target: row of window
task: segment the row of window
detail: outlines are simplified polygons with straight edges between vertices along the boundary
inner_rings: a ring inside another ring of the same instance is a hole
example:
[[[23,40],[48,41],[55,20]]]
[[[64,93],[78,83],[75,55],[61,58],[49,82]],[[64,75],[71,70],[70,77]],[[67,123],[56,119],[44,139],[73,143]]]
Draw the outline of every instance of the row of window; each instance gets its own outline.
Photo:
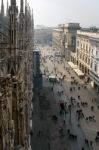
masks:
[[[99,50],[93,50],[92,48],[92,53],[91,51],[92,55],[93,55],[97,57],[99,57]]]
[[[90,61],[89,57],[88,57],[82,53],[80,53],[79,56],[79,58],[89,65],[90,65]]]
[[[91,66],[90,67],[94,69],[95,72],[97,72],[98,66],[95,62],[95,65],[92,61],[91,63]]]
[[[82,48],[85,53],[90,53],[91,49],[91,45],[90,47],[89,44],[83,43],[79,43],[81,42],[77,41],[77,45],[82,51]]]
[[[73,36],[71,38],[71,43],[72,45],[76,45],[76,38],[77,37]]]

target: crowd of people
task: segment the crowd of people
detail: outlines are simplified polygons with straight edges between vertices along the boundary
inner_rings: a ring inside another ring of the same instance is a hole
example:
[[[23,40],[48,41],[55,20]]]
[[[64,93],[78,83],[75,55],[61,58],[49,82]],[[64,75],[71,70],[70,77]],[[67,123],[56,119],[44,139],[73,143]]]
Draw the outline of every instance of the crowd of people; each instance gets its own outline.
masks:
[[[54,59],[54,56],[52,55],[48,56],[45,56],[46,57],[42,58],[42,61],[43,67],[45,63],[45,65],[44,74],[48,76],[51,73],[55,73],[56,76],[59,80],[58,84],[62,87],[62,84],[65,80],[68,75],[71,78],[70,85],[69,89],[71,94],[70,94],[71,96],[69,98],[69,103],[64,101],[59,100],[59,108],[60,116],[65,115],[70,113],[70,111],[75,111],[75,115],[77,119],[78,123],[78,127],[80,127],[80,120],[85,119],[86,122],[96,122],[96,120],[95,115],[91,115],[87,116],[86,115],[83,110],[85,109],[83,108],[89,108],[89,106],[92,112],[95,110],[95,109],[92,103],[90,107],[88,101],[83,100],[83,98],[81,96],[79,91],[83,89],[86,90],[87,88],[87,86],[84,81],[82,85],[80,82],[75,78],[77,77],[72,76],[71,70],[72,69],[64,65],[64,63],[61,58]],[[71,140],[77,141],[77,135],[73,134],[70,129],[67,129],[68,138]],[[91,146],[92,148],[94,141],[90,140],[85,137],[84,141],[87,146]],[[47,61],[47,58],[49,62],[50,60],[53,66],[54,66],[52,70],[50,71],[46,65]],[[64,94],[64,90],[62,89],[57,91],[57,96],[58,96],[60,100],[61,98]],[[63,72],[59,70],[58,64],[62,64],[64,69],[66,72],[67,73],[63,73]],[[64,135],[64,131],[63,127],[59,129],[60,134],[63,135]],[[95,142],[99,142],[99,136],[96,132]],[[76,98],[72,96],[74,92],[79,93],[77,97],[78,98]],[[56,116],[54,116],[51,118],[57,122],[58,117]],[[98,100],[95,98],[91,99],[93,100],[89,100],[93,103],[95,102]],[[66,122],[64,119],[63,122],[64,126],[66,123]],[[81,150],[84,150],[84,148],[83,146]],[[55,83],[53,84],[57,84],[58,83]],[[98,108],[99,110],[99,105]]]

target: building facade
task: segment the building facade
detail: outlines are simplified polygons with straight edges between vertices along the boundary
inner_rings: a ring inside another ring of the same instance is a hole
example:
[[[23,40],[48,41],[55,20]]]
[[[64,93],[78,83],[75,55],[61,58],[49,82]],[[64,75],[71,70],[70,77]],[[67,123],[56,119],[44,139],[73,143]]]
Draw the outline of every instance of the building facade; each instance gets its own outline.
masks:
[[[33,60],[34,38],[34,28],[33,15],[30,8],[29,4],[25,3],[25,10],[24,7],[24,1],[20,0],[20,10],[18,13],[18,7],[16,1],[17,0],[11,0],[9,7],[7,2],[7,10],[6,15],[5,17],[4,11],[4,7],[3,0],[2,1],[1,8],[1,12],[0,17],[3,19],[0,19],[0,112],[1,110],[0,117],[0,150],[15,150],[13,149],[28,150],[30,147],[30,143],[29,139],[30,133],[30,110],[33,93],[32,88],[33,90]]]
[[[90,60],[91,48],[90,37],[98,34],[97,32],[93,32],[89,30],[80,30],[78,31],[77,32],[77,37],[76,46],[77,44],[76,48],[77,60],[78,67],[86,76],[87,77],[89,78],[89,74],[90,64],[91,61]]]
[[[64,55],[65,59],[65,60],[69,61],[70,59],[71,52],[75,52],[76,50],[76,38],[77,30],[80,29],[80,25],[77,23],[66,23],[68,24],[63,24],[59,25],[57,29],[54,29],[53,34],[53,42],[55,46],[56,44],[57,49],[59,49],[63,57]]]
[[[99,36],[95,36],[90,38],[91,48],[91,57],[90,55],[91,60],[89,74],[91,81],[92,88],[93,87],[97,89],[97,92],[99,92]]]
[[[62,55],[63,55],[63,50],[64,52],[62,45],[63,47],[62,43],[63,45],[62,39],[63,41],[63,28],[64,30],[63,25],[59,25],[57,28],[53,29],[53,33],[52,38],[53,38],[52,43],[53,41],[53,46],[58,50],[59,50]]]
[[[77,30],[81,29],[80,28],[80,27],[79,23],[68,23],[64,25],[65,40],[65,51],[64,49],[65,54],[63,55],[65,55],[65,59],[68,61],[70,61],[71,52],[75,52],[76,50],[76,40]]]
[[[89,39],[89,34],[87,34],[87,33],[82,31],[78,31],[77,34],[77,46],[76,50],[77,54],[77,61],[79,69],[85,74],[89,74],[90,60],[90,53],[91,47]]]

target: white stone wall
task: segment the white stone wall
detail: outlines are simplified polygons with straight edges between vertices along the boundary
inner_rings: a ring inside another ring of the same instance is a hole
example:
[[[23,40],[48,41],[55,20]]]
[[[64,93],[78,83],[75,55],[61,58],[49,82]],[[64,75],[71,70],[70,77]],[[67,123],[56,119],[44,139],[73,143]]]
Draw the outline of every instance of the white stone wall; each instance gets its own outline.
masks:
[[[76,47],[77,58],[78,56],[77,60],[78,58],[78,64],[82,64],[83,66],[87,68],[87,71],[90,67],[90,53],[91,47],[89,39],[89,37],[85,37],[87,36],[80,34],[82,35],[77,34]],[[81,70],[84,72],[85,72],[85,70]]]
[[[93,72],[99,76],[99,48],[95,46],[92,46],[91,55],[91,64],[90,68]],[[95,64],[97,67],[96,72],[95,69]]]
[[[99,91],[99,38],[93,37],[95,38],[91,37],[93,38],[90,38],[91,48],[90,56],[91,60],[90,65],[90,74],[89,72],[90,76],[91,79],[94,85],[94,82],[97,86],[97,91]]]

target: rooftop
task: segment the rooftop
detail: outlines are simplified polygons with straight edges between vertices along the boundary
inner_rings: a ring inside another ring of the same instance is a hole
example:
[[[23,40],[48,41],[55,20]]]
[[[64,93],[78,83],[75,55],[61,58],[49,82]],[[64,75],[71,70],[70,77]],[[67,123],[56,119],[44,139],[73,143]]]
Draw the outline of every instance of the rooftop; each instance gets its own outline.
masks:
[[[92,41],[99,42],[99,35],[94,36],[90,37],[91,42]]]
[[[65,27],[80,27],[80,24],[78,23],[67,23],[66,22]]]
[[[77,33],[78,34],[90,37],[99,37],[99,32],[93,32],[90,30],[86,30],[80,29],[82,30],[78,30]]]

